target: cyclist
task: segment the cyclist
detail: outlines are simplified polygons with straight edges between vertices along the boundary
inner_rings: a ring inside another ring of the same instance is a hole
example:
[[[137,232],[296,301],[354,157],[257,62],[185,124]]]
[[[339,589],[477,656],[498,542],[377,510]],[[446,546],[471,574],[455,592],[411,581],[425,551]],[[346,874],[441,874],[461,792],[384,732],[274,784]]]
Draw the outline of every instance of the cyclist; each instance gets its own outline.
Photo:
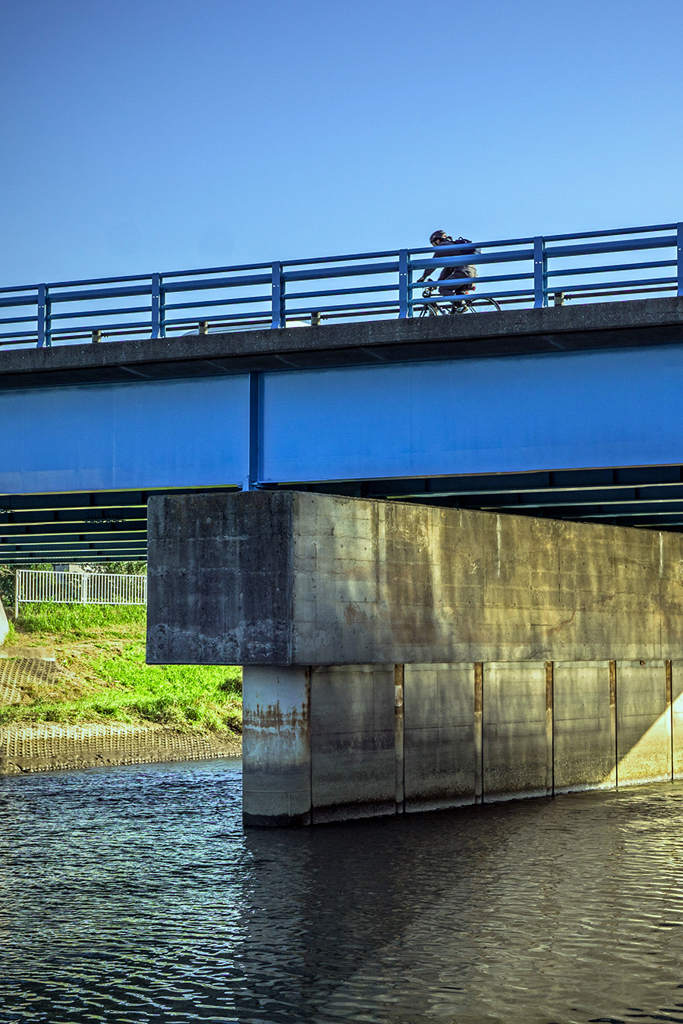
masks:
[[[464,278],[471,279],[477,277],[477,268],[473,265],[443,267],[438,279],[440,281],[453,278]],[[456,241],[443,230],[437,230],[430,235],[430,244],[437,247],[444,245],[471,245],[470,241],[460,236]],[[475,284],[458,287],[439,287],[438,291],[442,295],[447,296],[467,293],[475,290]],[[476,253],[474,246],[449,255],[467,255]],[[419,279],[417,283],[427,280],[431,274],[431,270],[427,269]],[[438,252],[434,252],[434,257],[438,260]]]

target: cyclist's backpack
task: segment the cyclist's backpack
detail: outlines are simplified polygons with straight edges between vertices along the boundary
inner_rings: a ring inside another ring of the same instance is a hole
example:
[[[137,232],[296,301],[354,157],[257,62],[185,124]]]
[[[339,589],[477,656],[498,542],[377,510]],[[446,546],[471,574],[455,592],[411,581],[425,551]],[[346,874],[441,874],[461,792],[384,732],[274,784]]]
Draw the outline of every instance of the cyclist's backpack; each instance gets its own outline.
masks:
[[[478,249],[473,246],[469,248],[463,248],[461,251],[463,255],[480,254],[481,250]],[[464,243],[469,243],[472,241],[461,237],[457,238],[453,244],[460,245]]]

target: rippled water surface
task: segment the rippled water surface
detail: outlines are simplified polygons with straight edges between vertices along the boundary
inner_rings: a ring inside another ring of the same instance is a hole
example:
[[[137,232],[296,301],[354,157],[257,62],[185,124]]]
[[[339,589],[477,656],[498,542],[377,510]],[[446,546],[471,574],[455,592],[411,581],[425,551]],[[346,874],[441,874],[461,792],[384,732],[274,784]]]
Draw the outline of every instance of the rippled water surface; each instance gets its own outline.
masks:
[[[242,831],[239,762],[226,760],[0,778],[0,1022],[164,1022],[414,1022],[556,1024],[595,1021],[683,1021],[683,783],[623,790],[618,794],[588,794],[296,831]]]

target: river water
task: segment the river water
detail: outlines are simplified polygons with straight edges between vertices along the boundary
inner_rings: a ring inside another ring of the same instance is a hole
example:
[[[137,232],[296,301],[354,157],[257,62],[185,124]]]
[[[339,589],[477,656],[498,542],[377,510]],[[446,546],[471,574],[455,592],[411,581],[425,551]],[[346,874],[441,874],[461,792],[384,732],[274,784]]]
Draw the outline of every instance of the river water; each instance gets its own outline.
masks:
[[[242,831],[239,760],[8,776],[0,779],[0,1022],[78,1024],[103,1021],[119,1024],[210,1022],[315,1022],[568,1024],[601,1021],[683,1021],[683,782],[625,789],[618,794],[587,794],[292,831]]]

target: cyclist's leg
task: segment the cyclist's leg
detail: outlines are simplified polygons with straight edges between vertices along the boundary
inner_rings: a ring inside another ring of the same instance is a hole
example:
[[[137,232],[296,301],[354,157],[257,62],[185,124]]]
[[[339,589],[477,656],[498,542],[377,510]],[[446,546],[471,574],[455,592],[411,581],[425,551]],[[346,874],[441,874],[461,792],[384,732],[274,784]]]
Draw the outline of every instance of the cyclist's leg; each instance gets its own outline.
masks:
[[[478,276],[476,267],[472,266],[464,266],[459,268],[454,268],[453,276],[461,279],[465,279],[469,282]],[[477,286],[471,282],[453,290],[459,294],[466,294],[475,290]]]
[[[453,268],[451,273],[454,278],[466,279],[468,283],[456,288],[452,288],[449,290],[451,294],[466,295],[474,291],[477,285],[468,282],[477,275],[476,267],[472,266],[462,266],[464,267]],[[468,302],[465,300],[456,300],[451,307],[451,312],[467,312],[472,310]]]
[[[468,287],[452,287],[440,287],[439,292],[441,295],[450,297],[451,296],[462,295],[471,289]],[[451,302],[447,310],[444,307],[444,312],[453,313],[465,311],[465,304],[463,300],[457,299]]]

